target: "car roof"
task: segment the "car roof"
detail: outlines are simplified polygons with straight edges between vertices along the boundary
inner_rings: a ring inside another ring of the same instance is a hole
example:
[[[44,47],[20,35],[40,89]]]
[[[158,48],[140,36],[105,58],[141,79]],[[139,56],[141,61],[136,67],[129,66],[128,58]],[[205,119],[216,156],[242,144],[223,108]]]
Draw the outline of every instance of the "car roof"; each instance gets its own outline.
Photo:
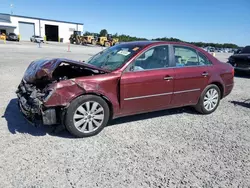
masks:
[[[136,45],[144,47],[157,45],[166,44],[166,45],[169,44],[180,45],[184,45],[189,46],[195,48],[199,48],[196,46],[188,43],[182,42],[166,41],[152,41],[148,40],[150,41],[138,41],[126,42],[124,43],[129,44],[133,46],[134,45]]]

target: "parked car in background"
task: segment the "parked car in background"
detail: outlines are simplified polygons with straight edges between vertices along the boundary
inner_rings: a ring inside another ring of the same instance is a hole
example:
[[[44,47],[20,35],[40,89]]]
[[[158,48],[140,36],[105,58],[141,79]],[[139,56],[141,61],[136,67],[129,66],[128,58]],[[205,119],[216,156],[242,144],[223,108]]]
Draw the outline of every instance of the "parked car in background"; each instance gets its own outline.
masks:
[[[208,50],[208,52],[215,52],[215,48],[213,47],[209,47]]]
[[[33,35],[30,39],[31,42],[38,42],[39,43],[44,42],[44,38],[39,36]]]
[[[6,40],[11,41],[18,41],[19,43],[19,37],[14,33],[9,33],[7,36]]]
[[[236,71],[240,71],[249,72],[250,74],[250,46],[247,46],[242,49],[239,49],[239,51],[231,56],[229,58],[228,63],[229,63],[233,66]]]
[[[234,54],[238,54],[241,53],[241,52],[243,48],[242,47],[234,50]]]
[[[33,61],[28,67],[20,84],[17,89],[18,103],[21,111],[27,119],[35,124],[40,121],[45,125],[63,124],[69,132],[78,137],[84,137],[96,135],[107,125],[110,119],[136,114],[172,108],[187,106],[192,106],[199,112],[203,114],[210,114],[216,110],[221,100],[231,93],[234,85],[234,69],[230,64],[222,63],[210,54],[200,48],[190,44],[175,42],[139,41],[141,42],[129,42],[115,45],[95,55],[85,62],[75,61],[67,59],[45,59]]]
[[[218,48],[214,51],[216,52],[223,53],[223,50],[220,48]]]

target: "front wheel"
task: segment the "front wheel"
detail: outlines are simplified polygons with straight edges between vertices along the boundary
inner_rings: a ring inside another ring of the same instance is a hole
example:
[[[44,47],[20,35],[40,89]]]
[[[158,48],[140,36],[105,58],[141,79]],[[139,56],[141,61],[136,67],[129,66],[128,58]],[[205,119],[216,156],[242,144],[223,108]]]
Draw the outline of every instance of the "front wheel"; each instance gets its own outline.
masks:
[[[87,137],[97,135],[107,124],[109,120],[110,114],[110,112],[108,104],[100,97],[93,95],[84,95],[75,99],[70,105],[67,110],[65,120],[65,125],[68,131],[72,134],[77,137]]]
[[[208,85],[204,90],[201,95],[198,103],[195,107],[195,109],[199,112],[203,114],[210,114],[216,110],[220,102],[221,94],[220,90],[217,85],[212,84],[210,85]]]
[[[110,43],[109,42],[105,42],[104,45],[106,47],[110,47]]]

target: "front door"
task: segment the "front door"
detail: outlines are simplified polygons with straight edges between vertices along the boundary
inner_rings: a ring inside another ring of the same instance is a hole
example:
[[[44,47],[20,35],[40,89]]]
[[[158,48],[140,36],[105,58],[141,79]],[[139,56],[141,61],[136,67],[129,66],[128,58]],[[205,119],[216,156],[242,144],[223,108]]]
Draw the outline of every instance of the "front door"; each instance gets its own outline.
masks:
[[[133,114],[142,112],[158,110],[159,109],[166,108],[170,105],[173,92],[173,78],[174,70],[169,65],[169,53],[168,46],[164,45],[151,48],[144,53],[138,58],[134,61],[129,66],[126,72],[124,72],[121,78],[120,86],[121,94],[120,98],[121,102],[121,113],[125,115]]]
[[[172,104],[174,106],[181,106],[195,104],[197,103],[202,92],[207,85],[211,74],[211,68],[212,64],[204,55],[192,48],[184,46],[173,46],[175,55],[175,60],[176,66],[174,69],[174,90]]]

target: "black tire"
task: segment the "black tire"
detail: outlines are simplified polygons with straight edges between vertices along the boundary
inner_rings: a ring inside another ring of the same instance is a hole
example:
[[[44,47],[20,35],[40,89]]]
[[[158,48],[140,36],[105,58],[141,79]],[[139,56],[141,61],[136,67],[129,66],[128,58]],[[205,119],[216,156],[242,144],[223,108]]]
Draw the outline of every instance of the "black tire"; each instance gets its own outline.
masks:
[[[108,105],[101,97],[93,95],[84,95],[82,96],[81,96],[72,101],[66,112],[65,117],[65,126],[68,131],[73,135],[80,138],[92,136],[96,135],[102,131],[102,130],[108,123],[110,115],[110,110]],[[100,105],[104,110],[104,118],[102,123],[97,129],[92,132],[85,133],[78,130],[74,123],[73,117],[75,112],[79,106],[89,101],[91,101],[99,103]]]
[[[208,85],[203,91],[196,106],[195,107],[196,111],[197,111],[202,114],[210,114],[214,112],[217,108],[219,105],[221,97],[221,92],[217,85],[211,84],[212,85]],[[216,105],[213,109],[209,111],[205,108],[204,104],[204,100],[206,93],[211,89],[215,89],[218,93],[218,101]]]

